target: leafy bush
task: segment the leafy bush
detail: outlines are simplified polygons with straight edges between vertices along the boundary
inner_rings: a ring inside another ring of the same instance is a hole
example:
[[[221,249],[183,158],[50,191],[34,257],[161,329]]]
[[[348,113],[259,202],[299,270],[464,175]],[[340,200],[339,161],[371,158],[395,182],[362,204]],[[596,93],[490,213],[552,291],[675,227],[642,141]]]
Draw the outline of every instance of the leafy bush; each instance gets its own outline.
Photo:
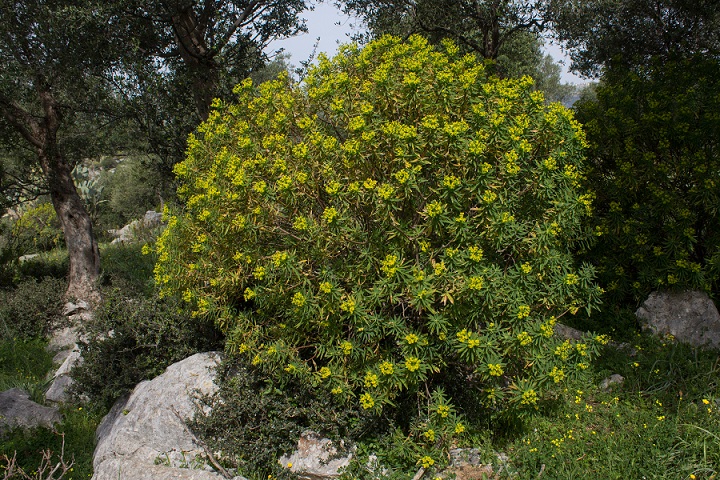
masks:
[[[202,400],[201,407],[211,407],[211,414],[204,414],[205,408],[199,410],[190,426],[195,434],[205,439],[212,451],[221,451],[223,460],[248,478],[288,478],[288,471],[276,461],[280,456],[293,451],[301,434],[309,429],[330,439],[357,438],[364,431],[377,431],[380,418],[335,404],[329,392],[313,388],[308,384],[295,379],[281,386],[259,368],[236,361],[230,360],[224,362],[217,380],[220,385],[219,392]]]
[[[188,158],[176,167],[186,208],[168,215],[169,226],[157,243],[156,281],[164,294],[178,293],[194,305],[197,317],[213,318],[228,336],[228,349],[281,378],[298,378],[373,412],[395,405],[415,404],[417,420],[410,423],[421,466],[434,463],[465,427],[451,397],[442,395],[467,379],[479,389],[484,412],[515,416],[534,411],[539,401],[570,377],[587,368],[597,343],[572,345],[553,338],[553,326],[559,317],[593,305],[598,294],[591,266],[576,267],[569,249],[584,238],[580,223],[589,211],[590,196],[581,190],[583,133],[569,111],[556,103],[545,107],[543,94],[532,90],[532,79],[502,80],[487,77],[473,56],[460,56],[454,44],[445,44],[445,52],[433,51],[419,36],[405,42],[386,36],[362,49],[346,45],[333,60],[322,58],[300,87],[283,77],[254,88],[248,80],[236,88],[238,104],[220,104],[189,141]]]
[[[585,258],[598,266],[601,281],[608,292],[611,304],[644,299],[653,289],[690,288],[718,292],[720,273],[720,154],[717,147],[720,133],[720,88],[716,79],[720,76],[720,63],[712,59],[694,58],[680,61],[656,62],[638,71],[616,68],[609,69],[597,91],[597,100],[578,103],[578,116],[586,125],[593,168],[588,173],[588,185],[597,195],[597,213],[594,219],[598,240]]]
[[[48,277],[59,279],[65,281],[69,270],[69,259],[67,250],[63,248],[59,248],[48,252],[44,252],[37,256],[20,262],[12,262],[14,279],[15,283],[31,279],[39,280]]]
[[[84,362],[73,370],[75,392],[89,397],[91,403],[101,408],[109,408],[121,395],[135,387],[140,381],[153,378],[163,372],[167,366],[199,352],[212,350],[218,348],[218,337],[212,326],[203,322],[191,321],[190,316],[179,307],[172,299],[160,300],[156,298],[128,297],[118,287],[104,293],[103,303],[95,312],[92,320],[82,325],[82,333],[88,340],[79,344]]]
[[[12,245],[12,222],[7,216],[0,218],[0,288],[6,288],[12,285],[14,276],[14,269],[17,258]]]
[[[104,193],[107,204],[103,206],[102,217],[103,224],[114,227],[123,226],[131,221],[142,217],[147,210],[155,209],[161,202],[161,196],[165,194],[162,175],[150,163],[152,159],[131,155],[118,164],[113,173],[107,175],[106,186]]]
[[[21,339],[26,340],[45,337],[56,322],[60,318],[63,304],[63,296],[66,289],[65,281],[48,277],[39,281],[31,279],[20,282],[14,289],[5,291],[0,290],[0,337],[7,339]]]
[[[15,248],[19,255],[50,250],[63,244],[63,234],[60,222],[51,203],[42,203],[27,210],[18,218],[13,227],[12,232],[13,241]]]
[[[68,405],[60,410],[64,420],[52,429],[41,427],[30,429],[18,427],[6,432],[0,442],[0,471],[13,463],[9,460],[15,456],[15,474],[5,478],[20,479],[24,478],[66,480],[91,478],[93,471],[93,455],[95,444],[95,432],[102,417],[82,408],[72,408]],[[25,477],[16,470],[21,469],[31,476]],[[71,469],[64,470],[72,461]]]

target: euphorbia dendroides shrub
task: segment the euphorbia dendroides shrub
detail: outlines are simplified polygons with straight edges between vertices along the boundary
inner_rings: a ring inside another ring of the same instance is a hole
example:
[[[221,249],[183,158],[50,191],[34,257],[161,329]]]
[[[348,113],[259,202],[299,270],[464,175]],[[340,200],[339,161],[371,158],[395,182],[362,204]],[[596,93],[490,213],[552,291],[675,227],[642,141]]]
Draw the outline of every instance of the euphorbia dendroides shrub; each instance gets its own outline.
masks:
[[[557,318],[593,304],[599,292],[590,267],[577,267],[569,251],[582,236],[581,221],[589,212],[591,198],[581,190],[583,133],[569,111],[557,104],[547,106],[528,78],[513,80],[490,79],[473,56],[461,56],[451,43],[436,52],[417,36],[405,41],[387,36],[364,47],[344,46],[333,60],[323,57],[300,86],[285,77],[254,87],[248,80],[237,87],[235,104],[216,103],[214,112],[189,141],[187,159],[176,167],[185,208],[168,214],[169,226],[157,244],[156,279],[165,294],[179,294],[195,306],[197,315],[212,316],[228,335],[228,350],[281,376],[299,376],[332,392],[339,401],[357,401],[363,409],[380,409],[419,394],[429,406],[420,416],[414,441],[435,449],[466,429],[448,392],[456,387],[459,371],[488,411],[519,413],[533,410],[544,395],[587,366],[598,342],[570,344],[552,336]],[[429,453],[418,460],[422,465],[432,465]]]

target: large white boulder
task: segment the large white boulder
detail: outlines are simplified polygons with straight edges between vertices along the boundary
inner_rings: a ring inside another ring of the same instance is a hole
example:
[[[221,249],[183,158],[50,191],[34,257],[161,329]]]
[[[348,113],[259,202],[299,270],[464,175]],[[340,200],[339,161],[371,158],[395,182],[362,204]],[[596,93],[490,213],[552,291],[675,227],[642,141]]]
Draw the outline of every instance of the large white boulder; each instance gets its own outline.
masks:
[[[220,361],[220,355],[214,351],[195,355],[170,366],[163,374],[150,381],[141,382],[128,397],[118,401],[97,429],[98,442],[94,455],[94,480],[218,480],[224,478],[210,468],[204,460],[204,451],[184,424],[186,420],[192,418],[195,410],[194,400],[198,394],[212,394],[218,389],[215,384],[216,368]]]

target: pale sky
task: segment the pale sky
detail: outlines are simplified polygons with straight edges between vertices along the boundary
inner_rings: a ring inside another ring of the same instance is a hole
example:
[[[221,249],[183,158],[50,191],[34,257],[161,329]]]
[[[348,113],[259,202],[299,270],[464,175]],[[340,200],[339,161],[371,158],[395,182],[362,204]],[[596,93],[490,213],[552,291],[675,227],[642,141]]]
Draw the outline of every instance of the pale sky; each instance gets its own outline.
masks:
[[[348,35],[353,33],[352,26],[360,23],[355,19],[349,18],[342,13],[329,1],[327,0],[323,3],[316,5],[315,10],[305,12],[302,16],[307,19],[309,33],[284,40],[271,43],[269,48],[272,52],[282,47],[290,57],[290,63],[299,66],[301,61],[308,59],[312,51],[316,39],[320,36],[317,53],[323,52],[332,57],[336,52],[339,44],[350,42]],[[545,50],[557,60],[564,60],[567,65],[563,66],[562,82],[578,84],[586,83],[586,81],[568,72],[567,67],[570,63],[561,52],[559,46],[547,44]]]

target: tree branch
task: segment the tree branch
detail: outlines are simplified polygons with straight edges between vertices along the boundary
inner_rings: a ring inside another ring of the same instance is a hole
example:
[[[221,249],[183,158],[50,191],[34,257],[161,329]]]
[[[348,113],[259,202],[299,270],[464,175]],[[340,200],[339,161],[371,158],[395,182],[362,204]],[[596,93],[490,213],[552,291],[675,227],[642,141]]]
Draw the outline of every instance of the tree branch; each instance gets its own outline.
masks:
[[[221,51],[229,42],[235,33],[250,17],[255,15],[255,8],[262,2],[259,0],[253,0],[243,11],[233,23],[221,40],[218,44],[217,51]]]
[[[40,132],[41,128],[40,121],[28,112],[15,101],[0,93],[0,109],[5,119],[14,129],[18,131],[23,138],[38,149],[42,147],[44,143]]]

